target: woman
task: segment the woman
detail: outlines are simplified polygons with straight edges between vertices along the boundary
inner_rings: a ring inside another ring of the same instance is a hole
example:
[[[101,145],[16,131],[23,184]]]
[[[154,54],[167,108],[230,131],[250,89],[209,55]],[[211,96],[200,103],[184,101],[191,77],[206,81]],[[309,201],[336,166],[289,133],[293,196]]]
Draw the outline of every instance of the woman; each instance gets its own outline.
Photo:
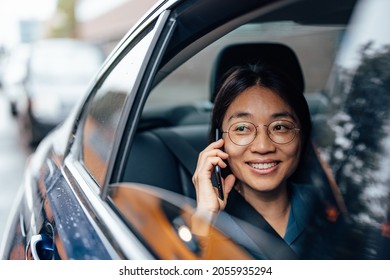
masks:
[[[310,218],[309,214],[314,202],[308,198],[312,196],[310,187],[291,183],[310,136],[311,124],[308,106],[303,94],[286,75],[264,64],[242,66],[231,69],[225,76],[217,94],[213,110],[210,136],[211,144],[200,153],[193,177],[197,198],[197,214],[210,221],[221,210],[274,232],[281,237],[300,255],[304,241],[303,233]],[[219,199],[217,190],[213,185],[212,174],[216,166],[222,168],[224,175],[222,179],[223,191],[223,199]],[[215,141],[215,132],[218,128],[221,134],[221,139]]]

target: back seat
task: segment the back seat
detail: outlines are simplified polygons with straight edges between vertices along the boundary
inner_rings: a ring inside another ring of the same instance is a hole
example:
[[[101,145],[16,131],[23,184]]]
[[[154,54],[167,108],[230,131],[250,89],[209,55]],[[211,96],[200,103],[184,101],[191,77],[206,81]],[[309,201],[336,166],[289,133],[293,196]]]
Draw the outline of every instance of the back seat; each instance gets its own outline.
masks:
[[[184,195],[188,197],[195,198],[195,190],[191,180],[195,169],[199,153],[208,145],[208,140],[209,124],[196,124],[171,127],[158,128],[140,132],[136,134],[134,140],[129,156],[123,177],[123,181],[128,182],[133,182],[151,185],[159,187]],[[174,146],[181,150],[181,156],[175,155]],[[170,136],[169,140],[165,140],[160,136],[164,133]],[[187,162],[190,168],[186,167],[183,161]]]

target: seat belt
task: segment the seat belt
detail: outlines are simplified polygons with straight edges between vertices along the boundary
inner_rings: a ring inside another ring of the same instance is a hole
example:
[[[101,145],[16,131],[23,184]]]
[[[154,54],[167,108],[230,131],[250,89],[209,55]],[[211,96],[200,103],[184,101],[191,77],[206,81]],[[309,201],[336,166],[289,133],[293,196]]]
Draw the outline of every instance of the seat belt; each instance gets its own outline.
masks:
[[[154,135],[158,137],[162,142],[176,158],[180,164],[180,175],[182,183],[183,194],[189,197],[195,198],[195,187],[193,186],[191,178],[195,171],[199,152],[193,147],[179,135],[173,131],[168,129],[156,129],[151,131]]]
[[[192,176],[196,168],[197,159],[199,154],[192,146],[179,135],[173,131],[166,129],[157,129],[152,132],[160,139],[175,156],[179,161]]]

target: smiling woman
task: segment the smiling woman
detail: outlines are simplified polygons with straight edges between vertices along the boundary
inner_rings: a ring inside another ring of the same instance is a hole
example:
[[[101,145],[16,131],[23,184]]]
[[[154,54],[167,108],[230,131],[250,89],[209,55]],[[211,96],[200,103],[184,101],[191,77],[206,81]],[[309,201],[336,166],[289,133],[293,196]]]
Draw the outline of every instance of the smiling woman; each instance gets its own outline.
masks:
[[[265,63],[250,65],[243,63],[235,66],[225,74],[216,95],[212,117],[211,127],[224,132],[222,139],[212,143],[200,153],[193,179],[197,193],[197,213],[204,217],[212,217],[221,210],[238,215],[235,209],[252,208],[252,219],[254,215],[265,219],[275,232],[283,238],[297,254],[301,255],[303,245],[306,241],[304,231],[311,216],[302,214],[313,211],[308,205],[314,202],[301,199],[310,196],[310,188],[293,184],[290,179],[298,167],[310,133],[310,113],[302,91],[291,82],[282,65],[277,68]],[[226,170],[223,180],[225,199],[218,199],[214,190],[211,177],[212,171],[217,165]],[[249,220],[245,215],[240,215],[241,220]],[[237,46],[236,51],[242,51]]]

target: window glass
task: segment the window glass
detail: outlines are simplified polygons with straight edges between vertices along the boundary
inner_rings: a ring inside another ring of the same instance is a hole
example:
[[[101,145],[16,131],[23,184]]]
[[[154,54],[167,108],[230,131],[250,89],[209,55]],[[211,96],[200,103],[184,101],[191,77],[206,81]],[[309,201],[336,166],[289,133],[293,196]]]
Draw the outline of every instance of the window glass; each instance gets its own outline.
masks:
[[[134,137],[130,152],[120,182],[134,182],[148,184],[180,192],[194,197],[193,185],[189,179],[192,175],[190,169],[178,171],[176,158],[172,151],[167,150],[165,144],[156,138],[155,129],[159,127],[176,127],[177,132],[183,133],[194,149],[196,155],[208,145],[208,127],[213,106],[211,95],[212,95],[213,73],[214,64],[221,50],[230,45],[240,43],[267,42],[282,43],[292,48],[297,55],[300,62],[305,79],[305,91],[313,119],[317,118],[321,120],[321,115],[326,108],[324,101],[323,93],[336,53],[344,27],[332,25],[328,26],[302,25],[289,21],[282,21],[269,23],[250,23],[242,25],[211,44],[187,60],[153,88],[146,102],[138,128],[138,132]],[[184,132],[182,126],[199,125],[195,127],[188,127],[188,132]],[[187,156],[176,155],[179,159]],[[154,157],[159,153],[159,158]]]
[[[322,121],[323,112],[327,109],[323,93],[336,53],[344,27],[340,26],[328,26],[302,25],[289,21],[282,21],[269,23],[249,23],[241,26],[217,40],[186,61],[179,67],[173,71],[152,90],[145,105],[139,128],[139,133],[135,136],[125,170],[122,181],[144,183],[175,190],[184,188],[183,193],[193,195],[194,191],[191,182],[187,184],[185,178],[173,168],[169,169],[164,167],[174,166],[177,161],[172,153],[166,150],[166,146],[153,138],[153,129],[163,126],[179,127],[189,125],[201,125],[195,128],[188,128],[190,132],[186,133],[186,137],[195,134],[188,139],[197,154],[207,146],[208,140],[208,126],[213,105],[211,97],[213,80],[213,70],[214,64],[221,50],[230,45],[239,43],[268,42],[279,42],[291,47],[297,55],[300,62],[305,79],[305,91],[313,119]],[[162,160],[157,160],[154,156],[157,152]],[[189,170],[183,172],[191,177]],[[152,169],[154,176],[149,176]],[[194,132],[198,130],[199,137]],[[140,160],[141,156],[145,160]]]
[[[153,32],[149,32],[146,36],[143,37],[115,67],[105,80],[97,91],[90,104],[83,129],[82,160],[97,182],[102,185],[104,182],[108,166],[108,162],[113,149],[120,120],[127,99],[131,90],[134,86],[144,61],[143,59],[148,51],[153,36]]]
[[[363,259],[374,259],[389,258],[390,206],[389,176],[390,102],[390,39],[388,33],[383,33],[383,26],[390,26],[389,18],[385,13],[390,7],[386,0],[363,1],[360,10],[365,13],[356,13],[352,26],[346,30],[343,26],[329,25],[301,25],[288,21],[260,24],[256,22],[242,26],[218,40],[185,62],[171,73],[153,89],[145,105],[138,129],[132,140],[131,147],[124,164],[121,182],[141,183],[155,186],[153,192],[169,196],[160,188],[195,198],[194,188],[191,181],[192,173],[182,159],[196,161],[200,151],[207,145],[208,127],[212,107],[211,90],[213,64],[221,49],[234,43],[253,42],[280,42],[292,48],[297,55],[302,67],[305,83],[305,93],[312,117],[313,137],[306,160],[303,183],[309,182],[321,200],[317,205],[325,215],[314,220],[305,230],[311,231],[311,238],[304,248],[310,258]],[[152,218],[147,222],[139,218],[139,210],[145,210],[145,205],[151,206],[151,216],[156,217],[165,223],[165,218],[161,214],[162,203],[159,198],[141,195],[139,201],[129,185],[122,184],[110,188],[109,197],[123,218],[134,231],[145,237],[145,242],[156,252],[164,252],[164,248],[149,234],[157,224]],[[187,156],[178,155],[179,146],[170,147],[162,133],[169,130],[181,146],[181,140],[194,152]],[[97,121],[89,116],[90,122],[95,121],[100,127],[112,120],[100,116]],[[120,112],[115,113],[118,106],[114,105],[111,115],[117,125]],[[105,154],[111,146],[100,139]],[[100,174],[106,167],[95,167],[94,174]],[[91,156],[90,165],[98,165],[99,161]],[[324,236],[331,237],[324,242],[317,242]],[[114,133],[106,129],[107,136],[112,137]],[[107,98],[107,102],[115,104],[115,99]],[[174,210],[168,217],[177,217]],[[179,201],[181,197],[176,197],[171,201]],[[328,249],[326,254],[321,254],[324,248]],[[124,102],[119,98],[118,105]]]
[[[214,62],[221,49],[229,45],[238,43],[261,42],[279,42],[290,46],[296,53],[299,58],[305,78],[305,87],[306,93],[314,93],[317,95],[325,86],[336,54],[337,48],[340,38],[345,28],[341,26],[303,26],[290,21],[281,21],[283,22],[261,23],[252,23],[246,24],[232,31],[203,50],[194,57],[190,59],[173,72],[154,89],[146,104],[146,109],[164,106],[181,105],[196,102],[201,103],[210,99],[210,92],[211,74]],[[322,68],[317,66],[322,64]]]
[[[207,146],[211,110],[213,106],[210,98],[211,94],[212,74],[214,63],[220,51],[225,47],[235,43],[270,42],[281,42],[291,47],[296,53],[300,60],[306,80],[306,94],[312,97],[310,101],[313,115],[320,111],[320,107],[316,101],[321,99],[320,93],[324,88],[334,60],[340,35],[345,29],[335,26],[304,26],[287,21],[262,24],[254,23],[244,25],[224,36],[193,56],[172,72],[153,89],[146,103],[137,132],[132,140],[131,147],[120,182],[140,183],[150,185],[184,195],[191,198],[195,198],[195,191],[191,180],[194,168],[187,165],[196,164],[199,153]],[[132,211],[134,206],[119,201],[125,196],[127,191],[121,187],[111,188],[110,196],[129,224],[134,224]],[[166,132],[173,137],[174,141],[165,134],[160,134]],[[177,143],[173,148],[168,143]],[[189,154],[180,154],[183,149]]]
[[[318,142],[322,157],[329,165],[335,183],[342,195],[344,208],[350,219],[349,223],[343,230],[340,246],[354,250],[344,250],[345,258],[356,259],[381,259],[390,257],[390,198],[389,154],[390,142],[390,34],[384,26],[390,26],[390,19],[387,14],[390,9],[390,1],[361,1],[359,8],[353,18],[341,50],[337,57],[334,74],[325,95],[328,106],[328,112],[322,116],[321,125],[316,128],[316,132],[320,134]]]

